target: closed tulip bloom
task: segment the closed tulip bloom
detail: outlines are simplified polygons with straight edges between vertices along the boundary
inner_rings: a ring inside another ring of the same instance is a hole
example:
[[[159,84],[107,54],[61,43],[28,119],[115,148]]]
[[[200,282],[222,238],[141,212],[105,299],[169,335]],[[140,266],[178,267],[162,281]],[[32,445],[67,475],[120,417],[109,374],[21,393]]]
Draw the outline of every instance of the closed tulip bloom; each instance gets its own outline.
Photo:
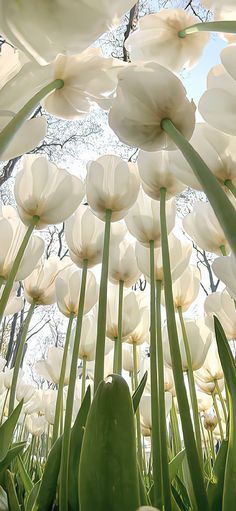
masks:
[[[29,433],[33,436],[40,437],[45,431],[47,427],[47,423],[44,417],[43,416],[39,416],[35,413],[36,414],[27,415],[25,423],[25,426]]]
[[[7,390],[8,390],[11,388],[13,375],[14,368],[10,369],[6,369],[4,372],[4,385]],[[18,385],[22,379],[24,375],[24,373],[22,369],[20,369],[18,377]]]
[[[74,214],[65,222],[65,236],[71,258],[74,263],[81,268],[83,268],[83,262],[85,258],[88,262],[88,267],[92,267],[101,262],[103,249],[104,227],[104,223],[94,215],[88,207],[81,204]]]
[[[160,12],[142,17],[139,23],[139,29],[131,33],[126,42],[126,46],[131,56],[131,61],[154,61],[170,69],[175,72],[179,72],[184,68],[191,68],[196,65],[202,54],[205,46],[209,40],[209,35],[206,33],[195,33],[182,38],[177,34],[183,29],[199,22],[197,17],[189,14],[186,10],[180,9],[163,9]]]
[[[90,0],[68,0],[66,4],[60,0],[56,0],[53,5],[47,0],[40,1],[40,3],[35,0],[30,1],[24,0],[19,4],[13,0],[1,0],[1,30],[15,46],[22,48],[42,64],[52,61],[58,53],[75,53],[80,52],[89,46],[101,35],[106,32],[114,18],[120,17],[136,3],[132,0],[117,0],[111,3],[106,0],[102,0],[97,4]]]
[[[181,239],[178,238],[171,232],[168,237],[172,281],[174,281],[180,277],[185,270],[189,263],[192,252],[192,243],[185,238]],[[150,278],[150,258],[149,249],[145,247],[139,243],[136,243],[135,251],[137,260],[137,263],[140,270],[149,280]],[[163,270],[162,251],[160,247],[154,248],[154,262],[155,280],[163,281]]]
[[[75,266],[71,266],[71,267],[64,269],[56,279],[56,296],[57,304],[59,309],[65,316],[70,317],[71,313],[78,314],[80,295],[81,286],[82,280],[82,270],[78,270]],[[98,286],[94,274],[88,270],[86,282],[86,287],[84,309],[84,314],[88,313],[96,303],[98,299]]]
[[[194,375],[196,385],[201,391],[209,395],[214,395],[217,390],[216,386],[216,382],[217,382],[219,390],[222,391],[224,388],[224,379],[220,380],[215,380],[210,382],[208,381],[203,380],[203,379],[198,377],[198,371],[196,371]]]
[[[212,268],[216,276],[224,283],[229,294],[236,301],[236,258],[232,252],[229,256],[225,256],[219,257],[214,260],[212,264]]]
[[[183,220],[183,227],[185,231],[201,249],[210,252],[217,254],[221,254],[221,248],[223,247],[227,253],[230,251],[229,246],[224,233],[210,204],[205,202],[200,201],[194,203],[192,211]]]
[[[195,122],[195,105],[187,100],[186,91],[181,82],[175,75],[165,68],[154,62],[149,62],[138,65],[131,65],[119,72],[118,79],[117,96],[113,102],[109,117],[109,122],[111,127],[114,131],[121,141],[132,147],[138,147],[146,151],[156,151],[162,149],[174,149],[175,145],[169,137],[163,130],[161,126],[162,120],[166,118],[170,119],[179,131],[189,140],[193,133]]]
[[[80,179],[70,174],[66,170],[58,168],[54,163],[49,162],[47,158],[42,156],[28,155],[24,158],[22,169],[16,175],[14,192],[19,214],[23,222],[28,226],[33,216],[38,216],[40,219],[37,225],[37,229],[42,229],[48,225],[60,223],[67,219],[74,211],[78,206],[82,200],[84,195],[84,188]]]
[[[133,351],[132,346],[126,345],[125,342],[122,346],[122,361],[123,369],[126,371],[133,374],[134,370],[133,355]],[[137,370],[139,370],[140,362],[140,351],[138,348],[137,353]]]
[[[19,312],[23,308],[24,304],[23,298],[21,296],[17,296],[16,294],[18,286],[17,283],[14,283],[13,287],[8,300],[4,313],[4,316],[6,316],[14,314]],[[0,293],[0,299],[1,299],[4,288],[1,288]]]
[[[138,279],[141,273],[137,265],[134,246],[126,237],[124,240],[119,243],[113,243],[110,248],[109,271],[109,280],[114,284],[118,284],[121,280],[126,288],[133,286]]]
[[[197,377],[205,382],[211,382],[216,380],[220,380],[224,378],[224,375],[219,356],[217,346],[215,342],[212,342],[203,365],[196,373]]]
[[[215,315],[219,320],[225,332],[226,336],[229,340],[236,338],[236,312],[234,300],[230,297],[226,290],[220,292],[216,292],[209,295],[206,297],[204,305],[205,312],[207,315],[207,323],[214,332],[214,327],[213,316]]]
[[[151,395],[149,394],[143,394],[140,401],[140,410],[141,418],[143,425],[151,429],[152,429],[151,410]],[[172,405],[172,397],[171,393],[167,392],[165,392],[165,406],[166,416],[168,415],[171,409]]]
[[[124,294],[122,312],[122,341],[126,340],[137,326],[140,320],[141,315],[138,300],[135,292],[128,290],[124,290]],[[113,286],[111,285],[108,290],[107,315],[106,335],[112,340],[118,337],[118,315],[119,297],[118,286]]]
[[[65,258],[62,262],[59,257],[52,254],[47,260],[42,260],[28,277],[24,281],[24,290],[25,296],[28,302],[31,303],[35,302],[38,305],[50,305],[55,303],[56,299],[55,280],[60,272],[70,263]]]
[[[96,340],[97,334],[97,319],[95,314],[88,314],[83,317],[81,336],[79,350],[79,358],[81,359],[86,358],[87,361],[91,361],[95,359]]]
[[[22,399],[24,403],[26,403],[33,397],[35,392],[35,388],[33,386],[26,383],[22,380],[17,384],[16,391],[16,398],[19,403]]]
[[[172,172],[171,163],[171,152],[163,151],[152,152],[140,151],[137,159],[139,173],[141,178],[142,186],[146,194],[155,200],[160,200],[160,190],[162,187],[166,188],[166,198],[168,199],[182,192],[186,186],[176,178],[175,174]]]
[[[236,45],[232,44],[222,50],[220,55],[222,64],[222,66],[216,66],[212,68],[208,75],[207,84],[207,91],[205,91],[199,102],[199,110],[205,121],[217,129],[234,136],[236,135],[236,116],[235,112],[236,108],[236,76],[235,67]]]
[[[188,339],[193,371],[195,371],[200,368],[203,364],[212,341],[212,333],[203,321],[200,319],[195,320],[191,319],[185,319],[185,325]],[[168,338],[167,325],[165,324],[163,328],[163,346],[164,360],[166,364],[170,367],[172,367],[172,362],[170,352],[169,342]],[[182,334],[182,330],[179,322],[177,322],[177,326],[180,349],[181,354],[182,368],[183,371],[188,371],[188,366],[187,359]]]
[[[141,190],[140,191],[137,200],[133,207],[129,211],[125,219],[126,224],[129,231],[140,243],[147,247],[149,247],[150,240],[154,240],[156,248],[161,243],[160,220],[160,203],[150,198]],[[174,228],[176,211],[174,198],[166,202],[166,213],[168,234]]]
[[[213,400],[211,396],[205,393],[201,392],[197,392],[198,411],[201,413],[201,412],[205,412],[209,410],[209,409],[213,407]]]
[[[0,217],[1,246],[0,259],[0,275],[1,281],[7,280],[11,270],[17,254],[26,232],[26,227],[17,216],[10,218]],[[15,280],[23,280],[32,272],[43,253],[44,249],[44,241],[38,236],[32,235],[29,241],[18,269]]]
[[[39,360],[35,365],[35,369],[40,376],[53,383],[58,384],[59,382],[61,370],[63,355],[63,349],[53,346],[48,349],[47,359],[43,360]],[[71,357],[67,357],[65,377],[64,381],[64,385],[68,385],[70,369]]]
[[[140,320],[135,329],[134,329],[126,340],[126,343],[139,345],[149,341],[150,316],[150,312],[148,307],[139,303],[140,311]]]
[[[196,299],[199,293],[200,289],[201,274],[199,270],[196,266],[190,265],[186,269],[182,274],[173,284],[172,288],[173,292],[173,296],[174,306],[176,310],[180,307],[184,313]]]
[[[105,216],[106,210],[112,210],[112,215],[111,220],[116,221],[122,219],[126,215],[128,210],[136,201],[140,186],[140,182],[136,164],[124,161],[120,157],[113,155],[105,155],[94,161],[89,162],[87,167],[86,190],[86,194],[89,205],[96,216],[104,220]]]

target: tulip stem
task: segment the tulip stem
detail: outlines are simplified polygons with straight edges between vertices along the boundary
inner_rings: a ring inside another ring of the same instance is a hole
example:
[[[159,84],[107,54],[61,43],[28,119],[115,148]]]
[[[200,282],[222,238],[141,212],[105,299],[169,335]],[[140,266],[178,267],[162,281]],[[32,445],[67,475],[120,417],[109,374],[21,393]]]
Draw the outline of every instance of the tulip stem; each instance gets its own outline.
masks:
[[[95,393],[99,383],[103,380],[104,374],[104,361],[105,349],[106,327],[107,298],[107,286],[108,276],[109,256],[109,252],[110,234],[111,224],[112,210],[108,209],[107,208],[105,218],[105,228],[104,239],[103,252],[102,267],[100,284],[99,295],[97,330],[96,355],[95,358],[94,385],[94,389]]]
[[[65,415],[64,432],[62,442],[62,449],[61,460],[60,477],[59,500],[59,507],[60,511],[68,511],[68,478],[69,460],[70,448],[71,426],[73,410],[74,396],[76,382],[78,358],[81,335],[86,288],[88,261],[85,259],[83,263],[82,277],[80,293],[78,312],[77,318],[71,365],[68,389],[66,405],[66,411]]]
[[[162,253],[164,280],[164,285],[167,320],[167,326],[175,387],[179,408],[187,459],[198,511],[208,511],[209,508],[200,461],[196,445],[193,427],[189,407],[187,394],[182,369],[182,364],[178,338],[173,298],[170,259],[168,243],[168,238],[166,218],[166,188],[160,188],[160,215],[161,231]]]
[[[222,189],[218,181],[200,156],[191,145],[183,136],[174,125],[170,119],[163,119],[161,123],[162,128],[176,144],[191,167],[195,175],[202,187],[208,198],[229,243],[236,256],[236,231],[235,227],[236,223],[236,210]]]
[[[226,424],[228,420],[228,415],[225,403],[221,393],[219,385],[217,379],[214,381],[215,385],[216,391],[219,397],[221,404],[225,420]]]
[[[54,90],[62,88],[64,84],[63,80],[57,79],[52,82],[48,84],[44,87],[31,98],[19,111],[14,117],[5,127],[0,134],[0,157],[8,146],[14,136],[20,128],[32,113],[38,105],[42,99]]]
[[[234,33],[236,33],[236,21],[228,21],[224,20],[226,21],[218,21],[208,22],[198,23],[179,31],[178,35],[180,38],[184,38],[188,35],[196,33],[200,31],[213,32]]]
[[[1,323],[6,306],[10,295],[15,278],[24,254],[30,238],[35,226],[39,220],[39,216],[33,216],[30,224],[25,234],[13,264],[5,285],[0,302],[0,323]]]
[[[165,397],[164,374],[163,352],[162,335],[161,312],[161,297],[162,281],[158,280],[156,282],[156,323],[157,335],[156,339],[157,351],[158,373],[158,381],[159,411],[160,433],[161,458],[162,462],[162,481],[163,493],[164,507],[165,511],[171,510],[171,497],[170,482],[168,465],[169,461],[168,459],[167,444],[166,420]]]
[[[10,416],[13,411],[15,402],[15,398],[17,382],[24,351],[24,349],[26,338],[28,332],[29,326],[34,310],[36,304],[34,301],[30,306],[27,315],[23,324],[22,335],[21,333],[20,341],[17,352],[14,367],[12,380],[10,392],[9,403],[9,412],[8,416]]]
[[[83,357],[82,366],[82,376],[81,393],[81,403],[82,403],[85,393],[86,387],[86,383],[87,365],[87,357],[85,356]]]
[[[221,441],[223,441],[224,437],[223,429],[222,425],[221,418],[218,405],[217,402],[215,394],[213,393],[212,395],[214,408],[216,413],[218,423],[220,432]]]
[[[117,373],[121,375],[122,373],[122,318],[123,300],[124,282],[120,280],[119,283],[119,294],[118,315],[118,336],[116,341],[117,345]]]
[[[222,256],[226,256],[227,255],[225,247],[225,245],[220,245],[220,248],[219,246]]]
[[[150,258],[150,368],[151,390],[151,411],[152,429],[151,433],[152,443],[152,461],[153,471],[154,493],[154,506],[159,507],[162,501],[163,492],[162,483],[162,469],[161,456],[160,433],[160,423],[159,402],[157,378],[157,361],[156,338],[156,315],[155,292],[155,273],[154,250],[154,240],[149,240]]]
[[[139,406],[136,411],[136,420],[137,440],[137,448],[139,467],[142,474],[143,471],[143,464],[142,447],[141,434],[140,415]],[[136,343],[132,343],[133,351],[133,365],[134,385],[134,389],[136,390],[138,386],[138,375],[137,377],[138,372],[137,353],[137,347]]]
[[[191,354],[189,346],[188,338],[183,316],[182,309],[181,307],[178,307],[178,313],[180,321],[184,345],[187,361],[188,368],[187,370],[187,374],[189,386],[190,396],[192,407],[194,423],[196,442],[200,461],[203,463],[201,441],[201,433],[199,421],[198,409],[198,405],[195,385],[192,365],[192,361]]]
[[[232,180],[228,179],[226,180],[225,180],[224,184],[231,192],[236,199],[236,188],[233,183]]]
[[[55,418],[53,427],[52,442],[52,446],[58,438],[59,431],[60,417],[63,412],[63,392],[65,376],[66,371],[66,367],[68,352],[70,340],[72,325],[74,317],[73,311],[70,315],[67,330],[65,343],[61,368],[59,383],[55,413]]]

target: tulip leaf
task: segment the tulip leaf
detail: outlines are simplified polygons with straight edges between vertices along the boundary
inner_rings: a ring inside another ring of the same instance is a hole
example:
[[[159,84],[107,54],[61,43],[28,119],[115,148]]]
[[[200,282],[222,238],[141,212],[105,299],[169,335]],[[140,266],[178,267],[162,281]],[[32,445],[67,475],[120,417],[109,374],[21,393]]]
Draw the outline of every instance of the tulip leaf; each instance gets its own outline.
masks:
[[[8,499],[9,511],[21,511],[20,505],[17,496],[14,480],[14,476],[8,469],[6,472],[6,483],[7,495]]]
[[[21,412],[23,404],[23,399],[13,411],[9,418],[1,425],[0,430],[0,462],[2,462],[5,458],[8,452],[10,446],[12,442],[15,428]]]
[[[18,471],[26,493],[30,493],[33,487],[33,483],[28,473],[22,460],[20,456],[19,456],[17,460],[17,463]]]
[[[0,486],[0,511],[9,511],[7,495],[4,489]]]
[[[222,503],[224,483],[225,467],[227,453],[228,447],[228,440],[223,440],[216,458],[213,469],[213,477],[209,481],[207,488],[207,493],[211,511],[222,511]]]
[[[179,510],[184,511],[188,511],[190,508],[186,506],[186,505],[182,499],[179,493],[175,487],[171,483],[171,489],[174,501],[174,503]],[[173,499],[172,502],[172,507],[174,507],[173,504]]]
[[[56,493],[57,483],[60,468],[61,454],[62,441],[62,437],[59,437],[53,446],[49,454],[47,461],[45,465],[44,471],[39,490],[35,505],[34,506],[34,511],[51,511]]]
[[[34,507],[38,494],[41,482],[41,480],[39,480],[33,487],[31,491],[28,495],[26,499],[25,510],[26,511],[33,511]]]
[[[175,478],[180,467],[184,459],[185,455],[185,449],[182,449],[169,463],[169,471],[170,481],[171,481]]]
[[[19,455],[24,450],[26,443],[27,442],[20,442],[12,445],[11,449],[8,452],[5,458],[0,463],[0,473],[2,472],[8,467],[15,457]],[[0,510],[1,511],[1,507]]]
[[[229,421],[228,444],[226,459],[224,481],[222,511],[227,511],[231,509],[234,509],[236,500],[236,423],[236,365],[227,339],[223,329],[218,319],[214,315],[214,322],[217,346],[221,363],[223,369],[228,391],[229,407]]]
[[[69,509],[73,511],[78,511],[79,507],[78,484],[78,478],[80,457],[83,437],[87,418],[91,402],[91,390],[89,385],[81,406],[78,413],[74,424],[71,433],[70,451],[69,466]]]
[[[136,412],[138,407],[144,390],[147,380],[147,375],[148,375],[147,371],[146,371],[142,379],[132,396],[133,405],[134,413]]]
[[[98,387],[88,415],[83,439],[79,471],[79,481],[80,511],[94,510],[99,511],[135,511],[139,506],[139,488],[136,452],[135,426],[132,401],[127,383],[120,375],[114,374],[99,383]]]

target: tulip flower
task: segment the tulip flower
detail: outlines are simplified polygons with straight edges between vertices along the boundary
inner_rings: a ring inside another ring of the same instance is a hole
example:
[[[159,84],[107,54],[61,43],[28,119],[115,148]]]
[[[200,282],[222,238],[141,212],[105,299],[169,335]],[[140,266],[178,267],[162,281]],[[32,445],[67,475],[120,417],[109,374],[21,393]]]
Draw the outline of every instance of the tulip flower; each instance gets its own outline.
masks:
[[[7,390],[11,389],[12,385],[13,376],[14,368],[10,369],[6,369],[4,372],[4,384]],[[18,379],[18,383],[21,381],[24,375],[24,373],[22,369],[20,369]]]
[[[236,15],[235,2],[234,4],[225,6],[225,3],[222,7],[222,3],[221,2],[221,6],[214,6],[213,15],[214,13],[214,21],[229,21],[236,20]],[[232,33],[225,32],[221,32],[223,33],[219,34],[222,39],[229,43],[235,43],[236,39],[236,35]]]
[[[23,308],[24,304],[23,298],[21,296],[17,296],[16,293],[18,287],[17,283],[15,283],[12,289],[4,312],[4,316],[6,316],[14,314],[19,312]],[[0,290],[0,300],[2,295],[4,288]]]
[[[229,294],[236,301],[236,260],[234,254],[231,253],[229,256],[223,257],[219,257],[214,260],[212,264],[212,268],[216,276],[224,283]]]
[[[24,159],[22,167],[16,176],[14,192],[20,216],[23,222],[28,225],[34,216],[39,217],[36,227],[41,229],[50,224],[55,224],[63,222],[71,215],[82,200],[84,195],[83,185],[80,179],[68,173],[66,170],[58,168],[55,164],[48,161],[46,157],[34,155],[27,155]]]
[[[165,68],[154,62],[150,62],[138,65],[132,65],[119,72],[118,78],[117,97],[113,102],[109,117],[109,121],[110,125],[121,141],[131,146],[138,147],[146,151],[156,151],[164,148],[173,149],[174,145],[170,138],[166,135],[161,126],[162,120],[166,118],[170,118],[179,131],[188,139],[190,139],[194,129],[195,119],[195,105],[189,102],[186,96],[186,91],[180,81],[175,75]]]
[[[47,426],[47,422],[43,416],[39,416],[36,414],[30,414],[32,415],[27,415],[25,423],[26,428],[31,435],[34,436],[38,437],[42,435],[45,431]]]
[[[194,376],[197,387],[203,392],[209,395],[211,395],[215,394],[216,391],[217,393],[217,389],[216,382],[221,392],[224,388],[224,379],[220,380],[215,380],[210,382],[208,381],[203,380],[203,379],[198,377],[198,371],[196,371]]]
[[[194,320],[186,320],[185,323],[189,344],[190,353],[191,355],[192,367],[194,371],[200,368],[203,364],[212,341],[212,333],[202,320]],[[166,324],[164,325],[163,332],[163,341],[164,359],[166,364],[170,367],[172,367],[172,363],[170,353],[169,343]],[[184,345],[182,332],[179,321],[177,324],[180,348],[181,353],[182,367],[182,371],[188,371],[188,366],[187,359]]]
[[[143,394],[140,401],[140,411],[144,425],[149,428],[152,429],[151,407],[151,395],[149,394]],[[169,413],[172,405],[172,397],[171,393],[165,391],[166,417]]]
[[[216,292],[209,295],[207,297],[205,300],[204,307],[207,317],[206,321],[210,328],[214,331],[213,320],[214,315],[218,318],[224,330],[226,337],[230,340],[236,338],[236,311],[234,301],[225,290],[221,292]]]
[[[197,392],[197,396],[198,406],[199,413],[208,411],[213,405],[213,400],[211,396],[202,392]]]
[[[192,211],[183,220],[183,227],[185,231],[201,249],[210,252],[217,254],[229,252],[229,246],[227,240],[210,204],[200,201],[194,203]]]
[[[59,309],[65,316],[70,317],[71,312],[76,316],[78,313],[82,280],[82,271],[77,269],[73,264],[59,273],[56,280],[55,287],[57,304]],[[96,303],[98,298],[98,286],[94,274],[89,270],[87,277],[86,291],[84,307],[84,314],[88,313]]]
[[[121,281],[126,288],[130,287],[134,285],[137,281],[141,273],[137,265],[135,253],[134,246],[126,237],[124,240],[119,243],[113,243],[110,250],[109,273],[109,279],[113,284],[117,284]]]
[[[154,61],[176,72],[180,72],[184,68],[191,68],[197,64],[209,39],[208,34],[195,33],[183,38],[178,35],[180,31],[199,22],[197,17],[189,14],[186,10],[180,9],[164,9],[156,13],[142,17],[139,22],[139,29],[131,33],[126,42],[126,46],[130,54],[132,61]]]
[[[150,312],[148,307],[144,305],[140,304],[139,303],[140,311],[140,320],[138,324],[134,330],[131,333],[126,340],[127,343],[138,346],[149,340],[150,315]]]
[[[190,306],[196,299],[199,293],[200,287],[201,275],[199,270],[196,266],[190,265],[186,269],[182,274],[173,284],[173,297],[175,309],[181,308],[183,312],[187,310]]]
[[[16,398],[19,403],[22,399],[24,403],[24,404],[31,400],[31,399],[34,395],[35,391],[35,389],[33,386],[26,383],[22,380],[21,379],[17,385],[16,392]]]
[[[70,260],[65,259],[61,261],[58,256],[52,255],[47,259],[40,262],[30,275],[24,281],[24,288],[25,296],[27,300],[30,304],[34,303],[38,305],[50,305],[56,302],[56,298],[55,281],[58,275],[66,266],[70,265]]]
[[[131,346],[128,346],[124,344],[122,348],[122,359],[123,369],[128,372],[131,373],[135,372],[134,371],[134,364],[132,348]],[[140,350],[138,350],[137,353],[137,369],[139,370]]]
[[[122,324],[122,341],[126,340],[137,326],[140,320],[140,310],[138,301],[135,291],[125,290],[124,293],[123,305]],[[107,315],[107,322],[106,333],[108,337],[112,340],[116,339],[118,335],[118,290],[117,286],[110,285],[108,292]]]
[[[53,60],[58,53],[76,53],[82,51],[93,43],[101,35],[106,32],[113,20],[122,15],[132,7],[136,3],[132,0],[117,0],[111,4],[105,0],[103,0],[97,4],[90,0],[69,0],[65,6],[60,0],[57,0],[53,6],[45,0],[39,3],[35,0],[30,3],[26,0],[19,5],[13,0],[3,0],[1,3],[1,30],[12,43],[17,47],[22,48],[38,61],[42,65]],[[45,37],[45,34],[50,34],[50,37]]]
[[[224,375],[219,356],[216,343],[212,342],[203,365],[195,374],[197,378],[201,379],[205,382],[210,382],[223,379]]]
[[[39,360],[35,365],[35,369],[38,374],[50,382],[57,384],[59,383],[61,369],[63,354],[63,350],[60,348],[52,346],[48,351],[47,358],[44,360]],[[66,366],[66,371],[65,376],[64,385],[68,385],[69,379],[70,364],[71,360],[68,358]]]

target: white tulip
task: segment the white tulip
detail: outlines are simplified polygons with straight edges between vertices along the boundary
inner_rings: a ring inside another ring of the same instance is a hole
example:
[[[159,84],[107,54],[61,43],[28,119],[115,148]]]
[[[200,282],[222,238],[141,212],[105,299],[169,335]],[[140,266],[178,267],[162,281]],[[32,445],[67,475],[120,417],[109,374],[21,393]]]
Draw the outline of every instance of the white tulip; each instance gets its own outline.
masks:
[[[213,318],[214,315],[218,318],[225,332],[226,336],[229,340],[236,338],[236,312],[234,300],[230,297],[226,290],[220,292],[216,292],[209,295],[206,297],[204,305],[205,311],[207,315],[206,321],[210,328],[214,331],[214,327]]]
[[[56,296],[57,304],[59,309],[65,316],[70,317],[71,313],[78,314],[78,310],[80,298],[81,285],[82,281],[82,270],[78,270],[74,265],[62,271],[56,280]],[[88,271],[87,275],[84,308],[84,314],[88,313],[96,303],[98,299],[98,286],[94,274],[90,271]]]
[[[55,346],[49,348],[46,360],[39,360],[35,365],[35,369],[38,374],[42,377],[51,382],[57,384],[59,383],[62,363],[63,355],[63,349]],[[68,385],[69,379],[70,368],[71,360],[71,356],[67,357],[64,385]]]
[[[227,291],[234,300],[236,300],[236,259],[233,253],[228,256],[223,256],[215,259],[212,264],[212,268],[215,274],[226,286]]]

